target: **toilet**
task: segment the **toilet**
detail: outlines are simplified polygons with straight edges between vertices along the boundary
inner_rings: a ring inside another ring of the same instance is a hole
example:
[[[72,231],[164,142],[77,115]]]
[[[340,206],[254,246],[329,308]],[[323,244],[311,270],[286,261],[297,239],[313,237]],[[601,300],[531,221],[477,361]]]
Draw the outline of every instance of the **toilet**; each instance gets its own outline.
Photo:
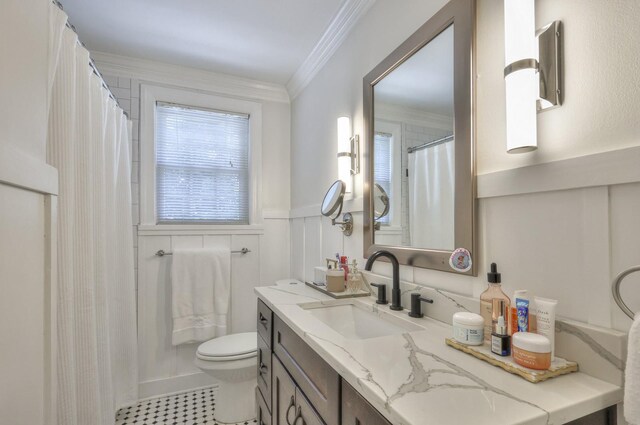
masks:
[[[250,420],[255,418],[255,389],[257,385],[257,332],[247,332],[228,335],[213,339],[203,343],[198,347],[195,360],[196,366],[216,379],[219,387],[215,403],[214,419],[219,423],[233,424]]]

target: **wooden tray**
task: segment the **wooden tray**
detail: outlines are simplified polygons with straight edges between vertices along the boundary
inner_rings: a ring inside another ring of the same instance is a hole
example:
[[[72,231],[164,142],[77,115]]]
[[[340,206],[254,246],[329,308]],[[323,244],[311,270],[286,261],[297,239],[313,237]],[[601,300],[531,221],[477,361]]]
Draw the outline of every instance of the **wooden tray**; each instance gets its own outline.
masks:
[[[557,357],[552,361],[550,369],[542,371],[531,369],[521,366],[515,362],[511,356],[505,357],[499,356],[491,352],[490,346],[487,344],[480,346],[471,346],[462,344],[452,338],[445,338],[446,344],[454,348],[469,354],[477,358],[485,361],[506,371],[519,376],[532,383],[537,383],[566,374],[578,371],[578,364],[574,362]]]
[[[370,292],[363,290],[362,289],[356,292],[350,292],[346,290],[342,292],[335,293],[327,290],[325,286],[319,286],[314,284],[310,282],[305,282],[306,285],[311,287],[333,298],[338,299],[358,297],[362,297],[369,296]]]

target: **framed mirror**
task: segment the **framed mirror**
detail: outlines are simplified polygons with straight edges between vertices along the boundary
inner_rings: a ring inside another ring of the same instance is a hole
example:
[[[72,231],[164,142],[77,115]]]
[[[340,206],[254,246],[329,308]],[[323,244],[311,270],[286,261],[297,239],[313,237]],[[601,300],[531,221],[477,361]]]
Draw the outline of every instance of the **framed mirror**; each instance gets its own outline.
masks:
[[[476,211],[473,98],[473,46],[475,11],[474,0],[453,0],[448,3],[377,66],[364,79],[364,113],[365,131],[364,250],[365,258],[380,249],[392,251],[401,264],[457,273],[448,263],[454,250],[465,247],[474,258],[476,253],[475,220]],[[380,193],[384,193],[388,210],[380,217]],[[466,274],[475,276],[477,272],[475,265]]]

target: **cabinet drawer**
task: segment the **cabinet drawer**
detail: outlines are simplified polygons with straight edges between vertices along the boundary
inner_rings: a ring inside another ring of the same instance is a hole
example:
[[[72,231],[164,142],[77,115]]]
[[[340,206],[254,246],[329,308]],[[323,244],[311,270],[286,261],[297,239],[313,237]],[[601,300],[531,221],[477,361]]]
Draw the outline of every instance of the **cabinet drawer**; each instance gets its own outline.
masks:
[[[259,334],[257,338],[258,342],[257,349],[258,349],[257,356],[257,377],[258,387],[264,398],[268,409],[271,411],[271,397],[272,359],[271,350]]]
[[[273,348],[275,353],[309,401],[314,406],[321,417],[327,425],[339,425],[340,399],[340,378],[337,372],[333,369],[276,315],[274,315],[274,343]]]
[[[273,314],[269,307],[266,306],[262,301],[258,299],[257,310],[257,330],[258,334],[262,337],[267,344],[267,347],[272,348],[272,334]]]
[[[255,392],[256,402],[256,421],[258,425],[270,425],[272,424],[270,411],[267,407],[264,399],[259,389],[257,387]]]
[[[379,412],[350,385],[346,381],[342,380],[342,420],[341,425],[392,425]]]

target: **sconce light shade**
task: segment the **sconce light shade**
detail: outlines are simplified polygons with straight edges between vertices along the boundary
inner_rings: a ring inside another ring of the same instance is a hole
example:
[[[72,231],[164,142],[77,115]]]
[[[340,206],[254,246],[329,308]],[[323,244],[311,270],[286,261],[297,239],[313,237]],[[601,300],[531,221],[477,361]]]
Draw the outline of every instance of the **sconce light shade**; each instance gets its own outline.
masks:
[[[528,152],[537,149],[537,111],[536,102],[538,98],[539,86],[539,79],[537,73],[537,41],[535,33],[535,7],[534,0],[504,0],[505,44],[506,125],[507,151],[511,153]]]
[[[351,121],[349,117],[338,117],[337,123],[338,137],[337,155],[338,159],[338,178],[344,182],[346,186],[345,192],[350,194],[353,190],[353,175],[359,174],[359,141],[358,136],[352,133]]]

